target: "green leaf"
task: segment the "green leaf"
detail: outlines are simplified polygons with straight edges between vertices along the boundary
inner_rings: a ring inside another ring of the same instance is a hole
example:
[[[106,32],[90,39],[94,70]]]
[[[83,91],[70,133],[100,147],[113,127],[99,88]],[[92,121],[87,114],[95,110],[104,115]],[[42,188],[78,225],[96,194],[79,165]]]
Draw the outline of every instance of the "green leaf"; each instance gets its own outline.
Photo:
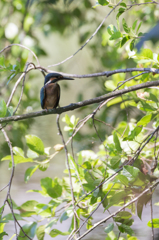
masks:
[[[140,133],[142,130],[143,126],[139,125],[141,126],[137,126],[133,129],[128,137],[124,138],[124,141],[127,140],[131,141],[135,139],[135,137],[137,137]]]
[[[0,233],[0,240],[3,240],[3,236],[7,235],[7,236],[9,235],[5,232],[1,232],[3,233]]]
[[[49,195],[50,196],[53,198],[57,198],[61,196],[62,192],[62,186],[58,183],[58,179],[56,177],[53,182],[52,180],[52,187],[51,188],[47,188],[47,192]]]
[[[14,163],[17,164],[28,162],[33,162],[33,160],[29,158],[25,158],[21,156],[14,155]],[[12,161],[12,159],[11,155],[9,155],[1,159],[1,161],[9,160]]]
[[[141,26],[142,22],[140,22],[137,28],[136,34],[137,34]]]
[[[24,210],[25,211],[35,211],[35,207],[38,203],[38,202],[34,200],[30,200],[28,201],[27,201],[20,206],[19,208]]]
[[[152,223],[153,223],[153,228],[159,228],[159,218],[155,218],[154,220],[153,218],[151,223],[151,220],[149,221],[147,225],[148,227],[152,227]]]
[[[69,232],[62,232],[56,229],[53,229],[52,231],[51,229],[50,236],[54,238],[55,237],[59,235],[63,235],[64,236],[69,235]]]
[[[24,181],[27,183],[33,174],[38,168],[38,165],[36,165],[31,167],[30,167],[26,170],[24,178]]]
[[[122,38],[120,45],[121,48],[130,38],[129,36],[128,36],[126,36]]]
[[[154,94],[150,93],[149,94],[149,99],[158,104],[159,100],[158,99]]]
[[[145,58],[146,59],[152,59],[153,61],[153,52],[149,49],[143,49],[141,53],[141,56]]]
[[[41,179],[41,186],[43,191],[47,193],[47,189],[52,187],[52,179],[48,177]]]
[[[121,211],[123,212],[119,212],[116,216],[117,217],[119,217],[123,219],[129,219],[133,216],[132,215],[130,212],[126,211]]]
[[[22,225],[23,231],[21,230],[20,231],[18,238],[18,240],[28,240],[28,237],[26,236],[24,236],[23,230],[31,239],[33,239],[36,233],[37,225],[37,223],[33,222],[31,222],[27,224],[23,226]]]
[[[118,31],[119,32],[114,32],[109,39],[110,40],[115,40],[120,38],[121,36],[122,38],[122,34]]]
[[[138,19],[136,20],[135,20],[132,26],[132,30],[134,31],[136,27]]]
[[[73,216],[73,209],[71,205],[67,210],[63,212],[62,216],[60,217],[60,221],[61,223],[69,218]]]
[[[105,210],[110,209],[108,208],[116,204],[119,204],[121,200],[125,198],[128,194],[126,191],[120,191],[116,193],[110,198],[109,199],[109,203],[105,209]]]
[[[5,215],[2,220],[8,221],[12,220],[10,221],[14,221],[14,217],[13,217],[12,213],[8,213],[10,214]],[[15,216],[17,220],[23,220],[23,219],[19,214],[15,213],[14,212],[14,216]]]
[[[38,155],[37,153],[33,151],[29,148],[27,151],[27,157],[30,158],[34,159],[39,157],[39,153]]]
[[[35,210],[37,214],[38,215],[39,215],[46,218],[49,217],[51,217],[52,214],[51,209],[47,204],[37,204],[35,208]]]
[[[37,228],[36,233],[38,240],[43,240],[45,235],[45,225],[42,225]]]
[[[119,6],[121,6],[125,8],[128,6],[123,2],[119,4],[121,5]]]
[[[125,11],[125,9],[123,8],[119,8],[118,15],[117,13],[116,18],[118,26],[119,26],[119,18]]]
[[[129,181],[128,180],[126,176],[120,174],[116,176],[116,180],[117,178],[123,185],[128,186]]]
[[[126,33],[129,33],[130,31],[130,29],[127,24],[124,18],[123,17],[122,22],[123,28]]]
[[[15,155],[24,157],[24,152],[21,148],[17,147],[13,147],[13,151]]]
[[[41,139],[34,135],[27,135],[25,136],[28,147],[33,151],[41,155],[44,155],[45,154],[44,147],[43,143]]]
[[[98,0],[98,3],[103,6],[108,5],[110,3],[108,1],[104,0]]]
[[[148,114],[146,115],[140,119],[138,123],[137,122],[137,126],[142,125],[144,127],[151,121],[152,115],[153,114]]]
[[[133,235],[134,233],[134,232],[128,225],[122,224],[119,226],[118,227],[119,231],[123,233],[125,232],[126,233],[130,235]]]
[[[116,149],[118,149],[116,150],[121,152],[122,150],[118,136],[116,132],[114,132],[113,135],[113,140],[115,144]]]
[[[5,117],[7,112],[7,108],[6,104],[4,100],[1,100],[0,103],[0,118],[1,118]]]
[[[133,51],[135,43],[135,39],[133,39],[130,43],[130,50]]]
[[[0,56],[0,66],[5,67],[5,60],[4,56]]]
[[[137,214],[140,219],[141,219],[143,208],[145,202],[144,198],[145,200],[145,195],[144,195],[140,197],[137,202]]]
[[[123,169],[123,175],[127,177],[127,178],[130,182],[134,182],[137,178],[140,172],[141,171],[137,168],[132,166],[126,165],[128,166],[124,166]]]
[[[107,233],[111,232],[114,228],[114,224],[112,223],[108,224],[108,226],[103,230]]]

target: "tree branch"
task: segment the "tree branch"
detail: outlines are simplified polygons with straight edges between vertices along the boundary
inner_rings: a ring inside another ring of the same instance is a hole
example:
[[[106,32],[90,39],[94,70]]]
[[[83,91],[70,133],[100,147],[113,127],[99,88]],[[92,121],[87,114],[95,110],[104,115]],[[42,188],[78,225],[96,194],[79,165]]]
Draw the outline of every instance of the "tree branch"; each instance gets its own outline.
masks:
[[[0,124],[13,121],[17,121],[24,120],[30,118],[42,116],[52,114],[60,114],[65,112],[74,110],[80,108],[84,106],[87,106],[92,104],[101,102],[110,98],[119,96],[130,92],[145,88],[159,85],[159,80],[155,80],[157,81],[147,82],[133,86],[113,92],[103,95],[102,96],[76,103],[73,103],[67,106],[62,107],[55,109],[48,110],[44,110],[27,114],[11,116],[11,117],[0,118]]]

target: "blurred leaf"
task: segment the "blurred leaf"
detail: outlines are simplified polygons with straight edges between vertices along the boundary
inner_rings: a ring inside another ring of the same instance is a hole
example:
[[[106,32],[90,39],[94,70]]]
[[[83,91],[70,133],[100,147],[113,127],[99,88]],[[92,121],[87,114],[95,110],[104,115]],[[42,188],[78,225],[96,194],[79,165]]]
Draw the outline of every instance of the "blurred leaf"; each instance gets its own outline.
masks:
[[[35,207],[38,203],[38,202],[34,200],[30,200],[28,201],[27,201],[20,206],[19,208],[22,209],[26,211],[35,211]]]
[[[29,181],[34,172],[38,169],[38,165],[34,165],[36,166],[32,166],[28,168],[25,172],[25,174],[24,179],[26,183]]]
[[[126,186],[128,186],[129,181],[128,180],[126,176],[120,174],[116,176],[116,180],[117,179],[123,184]]]
[[[154,220],[153,218],[151,223],[151,220],[149,221],[147,225],[148,227],[152,227],[152,223],[153,225],[153,228],[159,228],[159,218],[155,218]]]
[[[50,236],[54,238],[55,237],[59,235],[63,235],[64,236],[69,235],[69,232],[62,232],[56,229],[53,229],[52,231],[51,229]]]
[[[45,225],[41,225],[37,228],[36,233],[38,240],[44,240],[45,232],[45,228],[46,226]]]
[[[113,133],[113,138],[115,145],[115,146],[118,152],[119,150],[121,153],[122,150],[118,136],[116,132]]]
[[[119,231],[123,233],[125,232],[126,233],[130,235],[134,234],[134,231],[128,226],[124,224],[120,224],[122,225],[118,226]]]
[[[105,0],[98,0],[98,3],[103,6],[110,4],[109,3],[109,1]]]
[[[1,100],[0,103],[0,118],[1,118],[5,117],[7,112],[7,108],[6,104],[4,100]]]
[[[108,226],[103,230],[107,233],[111,232],[114,228],[114,224],[112,223],[108,224]]]
[[[153,114],[148,114],[146,115],[140,119],[138,123],[137,122],[137,126],[141,126],[140,125],[144,127],[151,121],[152,115]]]
[[[31,238],[33,239],[36,233],[37,225],[37,223],[33,222],[29,222],[31,223],[26,224],[23,226],[22,227],[23,231]],[[28,240],[28,237],[23,235],[25,234],[22,232],[22,231],[21,229],[18,237],[18,240]]]
[[[135,20],[132,26],[132,30],[134,31],[136,27],[138,20],[139,19]]]
[[[41,139],[34,135],[26,135],[25,138],[26,138],[26,142],[29,148],[33,151],[41,155],[44,155],[45,154],[44,147],[43,143]]]
[[[140,133],[141,132],[143,127],[142,124],[140,126],[136,126],[131,132],[129,135],[129,136],[124,138],[124,141],[127,140],[131,141],[135,139],[135,137],[137,137]]]
[[[130,29],[127,24],[124,18],[123,17],[122,22],[123,28],[126,33],[129,33],[130,31]]]
[[[123,169],[123,175],[126,176],[129,181],[132,182],[136,180],[140,171],[138,168],[132,166],[126,165],[128,166],[124,166]]]

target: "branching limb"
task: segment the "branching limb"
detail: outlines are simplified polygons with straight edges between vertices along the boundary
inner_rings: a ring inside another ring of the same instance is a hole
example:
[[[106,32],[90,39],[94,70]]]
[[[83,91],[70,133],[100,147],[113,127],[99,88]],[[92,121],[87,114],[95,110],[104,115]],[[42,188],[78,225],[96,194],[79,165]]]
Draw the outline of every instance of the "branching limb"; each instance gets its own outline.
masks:
[[[97,227],[101,224],[104,223],[111,218],[115,216],[124,209],[130,205],[135,202],[142,196],[150,191],[152,191],[150,190],[154,188],[159,184],[159,180],[153,184],[149,187],[147,188],[141,193],[136,197],[131,200],[131,201],[123,205],[123,207],[122,207],[118,210],[107,217],[98,222],[99,223],[94,224],[94,226],[88,230],[78,238],[76,239],[78,240],[82,239],[84,237]]]
[[[55,109],[39,111],[40,112],[35,112],[26,114],[14,116],[2,118],[0,118],[0,124],[13,121],[17,121],[35,117],[47,115],[52,114],[61,114],[61,113],[73,110],[80,108],[84,106],[90,105],[96,103],[98,103],[111,98],[114,97],[120,96],[120,95],[124,94],[141,89],[153,86],[158,86],[159,84],[159,80],[155,80],[157,81],[147,82],[133,86],[113,92],[106,94],[102,96],[76,103],[73,103],[67,106]]]

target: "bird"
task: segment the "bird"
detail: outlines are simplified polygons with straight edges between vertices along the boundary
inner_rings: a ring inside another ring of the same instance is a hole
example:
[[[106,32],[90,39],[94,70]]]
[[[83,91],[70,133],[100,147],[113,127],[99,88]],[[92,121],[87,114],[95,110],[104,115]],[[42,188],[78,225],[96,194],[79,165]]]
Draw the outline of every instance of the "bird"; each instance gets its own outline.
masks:
[[[59,104],[60,96],[60,87],[58,83],[56,82],[63,80],[74,80],[73,78],[65,77],[62,75],[58,73],[50,73],[45,76],[44,85],[41,89],[40,92],[40,100],[42,109],[50,109],[57,108],[58,104]]]

